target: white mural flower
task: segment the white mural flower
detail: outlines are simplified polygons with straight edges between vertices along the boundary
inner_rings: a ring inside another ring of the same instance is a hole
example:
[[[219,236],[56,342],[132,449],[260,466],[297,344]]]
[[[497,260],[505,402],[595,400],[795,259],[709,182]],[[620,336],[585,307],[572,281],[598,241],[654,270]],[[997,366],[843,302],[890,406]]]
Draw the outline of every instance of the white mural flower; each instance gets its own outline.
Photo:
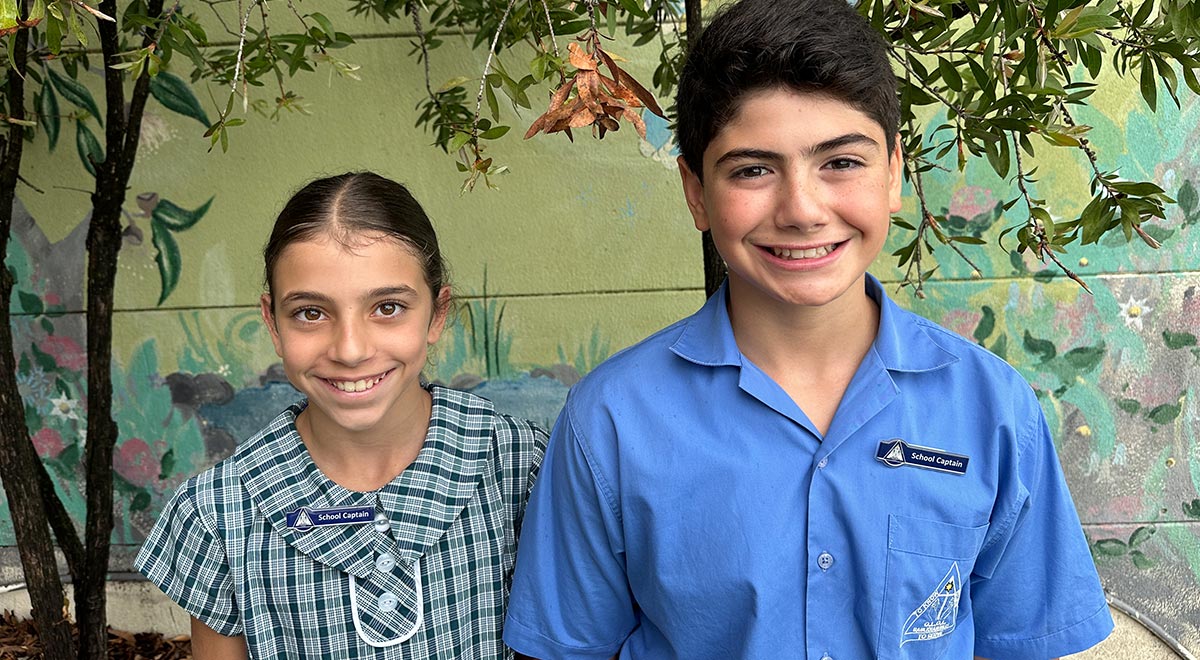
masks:
[[[1146,305],[1148,299],[1140,299],[1130,296],[1126,302],[1120,304],[1120,311],[1125,323],[1127,327],[1134,328],[1139,331],[1143,330],[1143,318],[1154,309]]]
[[[51,399],[51,414],[64,419],[79,420],[77,412],[78,406],[76,401],[67,397],[66,395],[60,395],[59,397]]]

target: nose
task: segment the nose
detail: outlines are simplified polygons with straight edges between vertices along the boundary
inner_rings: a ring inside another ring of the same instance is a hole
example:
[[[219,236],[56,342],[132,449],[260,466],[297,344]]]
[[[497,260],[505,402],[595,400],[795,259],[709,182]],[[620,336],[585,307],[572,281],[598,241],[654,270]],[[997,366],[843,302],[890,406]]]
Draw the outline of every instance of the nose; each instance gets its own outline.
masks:
[[[335,333],[329,348],[330,358],[340,363],[352,366],[360,363],[371,357],[373,351],[373,347],[368,330],[362,321],[352,318],[344,318],[337,323]]]
[[[782,183],[784,188],[779,198],[779,203],[776,214],[776,225],[781,228],[798,229],[802,231],[813,231],[827,224],[829,216],[828,206],[821,193],[819,184],[813,177],[800,173],[794,173],[784,177]]]

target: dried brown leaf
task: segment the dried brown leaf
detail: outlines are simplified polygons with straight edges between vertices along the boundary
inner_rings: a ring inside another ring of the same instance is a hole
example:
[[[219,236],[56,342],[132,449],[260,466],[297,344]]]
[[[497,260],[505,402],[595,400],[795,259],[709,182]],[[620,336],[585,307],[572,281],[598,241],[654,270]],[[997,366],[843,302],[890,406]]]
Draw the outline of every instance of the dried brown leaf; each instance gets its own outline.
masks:
[[[568,45],[569,55],[569,62],[572,66],[581,71],[588,70],[594,71],[598,68],[598,64],[595,58],[584,51],[582,47],[577,42],[573,42]]]

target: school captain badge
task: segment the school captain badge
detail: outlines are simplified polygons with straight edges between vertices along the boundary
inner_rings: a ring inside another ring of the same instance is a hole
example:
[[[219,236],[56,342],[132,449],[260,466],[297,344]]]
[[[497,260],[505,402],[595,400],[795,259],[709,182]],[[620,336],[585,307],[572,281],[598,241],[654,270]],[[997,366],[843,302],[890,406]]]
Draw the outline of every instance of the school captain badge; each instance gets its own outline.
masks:
[[[890,467],[913,466],[961,475],[965,474],[969,460],[967,456],[955,454],[932,448],[911,445],[897,438],[880,442],[876,454],[876,458]]]
[[[957,561],[951,565],[948,572],[931,594],[910,615],[906,621],[901,638],[900,647],[909,642],[933,640],[951,633],[955,628],[961,591],[961,580]]]
[[[375,512],[374,507],[367,506],[365,507],[344,507],[324,509],[317,509],[301,508],[286,514],[286,524],[288,528],[302,532],[306,532],[315,527],[338,525],[344,525],[361,524],[373,521]]]

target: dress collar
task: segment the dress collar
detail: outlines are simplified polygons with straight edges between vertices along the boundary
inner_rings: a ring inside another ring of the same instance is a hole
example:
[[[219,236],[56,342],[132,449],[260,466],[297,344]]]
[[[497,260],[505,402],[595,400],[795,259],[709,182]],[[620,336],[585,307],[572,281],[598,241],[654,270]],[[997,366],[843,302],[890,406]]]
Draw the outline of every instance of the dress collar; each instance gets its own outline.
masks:
[[[316,466],[296,430],[295,419],[307,404],[303,400],[287,408],[262,431],[237,449],[234,459],[250,499],[275,532],[289,544],[319,562],[360,577],[367,577],[372,570],[375,532],[372,524],[319,526],[303,532],[287,527],[286,515],[302,507],[317,509],[372,506],[383,511],[391,520],[391,534],[397,543],[398,557],[410,564],[425,553],[444,533],[470,501],[488,464],[493,434],[494,410],[491,403],[480,397],[435,385],[428,388],[432,396],[432,411],[426,439],[415,461],[379,491],[367,493],[348,490],[327,478]]]

